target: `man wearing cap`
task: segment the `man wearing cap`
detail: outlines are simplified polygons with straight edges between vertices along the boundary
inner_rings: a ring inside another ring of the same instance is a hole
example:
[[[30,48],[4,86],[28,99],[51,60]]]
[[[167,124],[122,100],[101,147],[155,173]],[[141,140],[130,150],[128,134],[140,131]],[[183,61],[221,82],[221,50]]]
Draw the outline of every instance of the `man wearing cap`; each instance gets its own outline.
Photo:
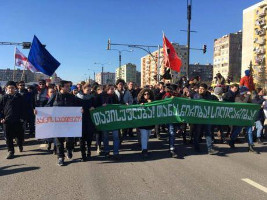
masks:
[[[0,103],[1,123],[3,123],[4,133],[8,150],[8,154],[6,158],[10,159],[14,158],[14,148],[13,139],[17,137],[17,143],[19,147],[19,151],[22,152],[23,150],[23,139],[24,135],[23,126],[24,115],[25,111],[24,112],[25,104],[23,98],[20,94],[16,92],[16,85],[14,81],[8,81],[6,85],[6,94],[1,98]]]

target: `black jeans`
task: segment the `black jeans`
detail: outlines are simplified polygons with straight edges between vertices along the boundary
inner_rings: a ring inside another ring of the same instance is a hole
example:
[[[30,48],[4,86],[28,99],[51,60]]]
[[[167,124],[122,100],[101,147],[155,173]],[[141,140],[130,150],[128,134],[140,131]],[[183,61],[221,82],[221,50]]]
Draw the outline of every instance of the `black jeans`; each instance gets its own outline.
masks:
[[[3,124],[4,134],[6,140],[6,144],[9,152],[15,153],[14,152],[14,146],[13,139],[17,138],[17,144],[20,148],[21,147],[23,146],[24,136],[24,131],[22,122],[15,122],[13,123],[7,123]]]
[[[34,134],[35,130],[35,116],[31,116],[27,121],[29,128],[29,133],[30,135]]]
[[[74,138],[72,137],[68,137],[66,138],[56,138],[57,152],[58,158],[63,158],[65,157],[64,152],[64,141],[66,141],[66,147],[68,151],[72,151],[74,148]]]
[[[89,126],[89,123],[87,122],[83,122],[82,127],[82,137],[80,139],[80,146],[81,154],[84,155],[86,154],[86,143],[87,145],[87,154],[90,155],[91,155],[91,146],[93,138],[93,128]]]
[[[97,147],[101,148],[102,136],[102,132],[100,131],[96,131],[96,147]]]

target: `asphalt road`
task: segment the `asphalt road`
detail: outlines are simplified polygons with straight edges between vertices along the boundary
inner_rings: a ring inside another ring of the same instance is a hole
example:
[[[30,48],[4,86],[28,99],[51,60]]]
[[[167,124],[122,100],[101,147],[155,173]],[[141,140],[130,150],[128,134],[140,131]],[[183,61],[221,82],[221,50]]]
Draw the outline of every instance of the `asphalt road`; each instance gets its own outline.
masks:
[[[221,153],[217,155],[208,155],[205,151],[201,154],[196,154],[190,145],[183,145],[181,139],[177,139],[177,151],[185,156],[184,159],[178,159],[170,158],[168,152],[168,144],[167,140],[150,139],[150,157],[146,160],[141,158],[136,139],[128,140],[122,144],[121,153],[122,158],[119,162],[115,162],[96,155],[96,151],[92,151],[93,155],[92,160],[87,162],[80,162],[80,152],[74,152],[73,160],[66,160],[66,166],[60,167],[56,165],[57,160],[56,156],[47,151],[44,147],[40,147],[41,143],[31,139],[27,139],[25,143],[24,152],[20,153],[16,147],[16,158],[12,160],[5,160],[7,152],[4,140],[0,140],[0,199],[21,199],[25,200],[46,199],[69,199],[73,200],[77,199],[104,200],[114,199],[118,200],[131,199],[159,200],[172,199],[195,199],[212,200],[229,199],[240,200],[248,199],[267,200],[267,145],[256,145],[261,154],[258,155],[247,152],[247,144],[237,144],[236,150],[232,150],[225,144],[215,145]],[[253,181],[254,186],[241,179],[249,179],[248,182]],[[201,146],[205,149],[205,143]]]

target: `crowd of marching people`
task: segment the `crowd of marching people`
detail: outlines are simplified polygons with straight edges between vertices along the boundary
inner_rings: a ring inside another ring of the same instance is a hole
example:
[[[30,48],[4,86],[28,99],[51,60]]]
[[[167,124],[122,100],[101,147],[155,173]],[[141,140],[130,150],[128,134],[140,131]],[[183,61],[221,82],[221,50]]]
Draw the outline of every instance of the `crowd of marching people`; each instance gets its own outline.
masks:
[[[218,73],[214,80],[214,87],[211,87],[201,81],[200,77],[195,77],[189,80],[184,76],[175,84],[165,84],[161,82],[154,86],[148,85],[143,88],[139,88],[134,82],[125,83],[123,79],[118,79],[115,84],[101,85],[95,83],[91,85],[85,82],[75,85],[69,81],[61,81],[57,85],[49,83],[44,80],[40,80],[38,85],[28,85],[27,87],[23,81],[17,82],[9,81],[1,91],[0,110],[1,116],[0,116],[6,142],[8,152],[7,159],[14,159],[14,138],[20,152],[22,152],[25,132],[25,128],[29,129],[29,136],[34,138],[35,130],[35,123],[36,107],[52,107],[56,106],[69,107],[77,106],[82,107],[82,138],[48,138],[44,141],[47,145],[47,149],[50,151],[54,143],[54,152],[58,158],[58,165],[64,165],[66,151],[68,160],[72,158],[75,145],[79,143],[81,155],[81,161],[85,161],[90,160],[92,141],[95,139],[97,154],[116,160],[122,159],[119,154],[123,140],[127,137],[138,137],[141,149],[141,157],[146,158],[150,155],[148,154],[149,146],[149,139],[152,135],[160,140],[162,132],[167,130],[169,145],[169,151],[170,157],[177,158],[183,158],[183,155],[176,151],[175,146],[175,141],[177,134],[182,136],[184,144],[192,144],[196,153],[201,151],[200,144],[204,135],[208,152],[211,156],[219,153],[213,146],[215,140],[213,135],[216,133],[220,143],[228,143],[230,147],[234,149],[239,134],[244,132],[247,136],[248,146],[248,152],[259,153],[254,146],[255,138],[258,144],[263,144],[262,140],[264,136],[264,122],[265,118],[264,111],[266,98],[264,89],[260,88],[255,88],[252,77],[247,69],[246,74],[241,80],[239,84],[235,83],[227,84],[227,80]],[[121,104],[125,105],[140,104],[145,104],[154,101],[173,97],[195,99],[202,99],[210,101],[253,103],[260,104],[262,109],[259,112],[254,126],[245,127],[221,125],[174,123],[159,125],[130,128],[121,130],[103,131],[97,131],[90,117],[90,110],[109,104]],[[109,154],[111,150],[109,144],[110,132],[113,140],[113,155]]]

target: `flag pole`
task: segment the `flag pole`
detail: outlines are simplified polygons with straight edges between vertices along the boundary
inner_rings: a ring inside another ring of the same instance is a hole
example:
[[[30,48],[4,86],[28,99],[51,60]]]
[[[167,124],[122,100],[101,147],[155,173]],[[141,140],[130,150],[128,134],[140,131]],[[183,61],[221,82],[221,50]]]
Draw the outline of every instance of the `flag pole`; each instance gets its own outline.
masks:
[[[25,65],[22,73],[21,80],[22,82],[24,75],[26,66],[25,68]]]
[[[16,48],[17,48],[15,45],[14,58],[14,64],[13,77],[13,81],[15,81],[15,77],[16,63],[16,56],[15,58],[16,52]]]

